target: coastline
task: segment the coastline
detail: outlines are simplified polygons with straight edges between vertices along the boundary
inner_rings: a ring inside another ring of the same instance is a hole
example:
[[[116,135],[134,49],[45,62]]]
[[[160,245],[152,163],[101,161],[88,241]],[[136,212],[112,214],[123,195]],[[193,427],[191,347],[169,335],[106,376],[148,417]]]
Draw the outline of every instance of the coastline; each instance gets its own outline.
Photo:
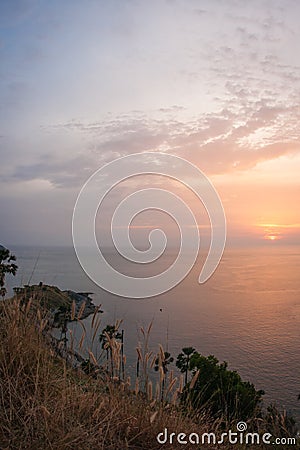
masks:
[[[26,303],[30,300],[36,305],[46,309],[50,313],[49,322],[51,322],[51,326],[56,328],[62,325],[63,322],[72,322],[79,319],[84,319],[93,314],[102,313],[104,312],[92,302],[94,301],[90,296],[94,294],[91,292],[76,292],[72,290],[61,290],[56,286],[51,286],[41,282],[37,285],[24,285],[24,287],[18,287],[12,288],[15,294],[11,299],[16,299]]]

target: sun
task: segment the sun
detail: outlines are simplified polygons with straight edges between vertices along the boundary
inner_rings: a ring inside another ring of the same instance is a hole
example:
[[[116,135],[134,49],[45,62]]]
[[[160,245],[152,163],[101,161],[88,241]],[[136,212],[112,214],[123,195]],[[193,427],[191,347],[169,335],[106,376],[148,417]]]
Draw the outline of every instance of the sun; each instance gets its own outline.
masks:
[[[280,240],[284,238],[283,230],[283,226],[275,223],[262,223],[264,224],[259,224],[256,226],[263,228],[263,234],[264,232],[263,238],[264,240],[273,242],[276,241]]]
[[[281,237],[277,235],[271,234],[267,234],[269,235],[265,235],[264,238],[266,240],[271,241],[275,241],[280,239]]]

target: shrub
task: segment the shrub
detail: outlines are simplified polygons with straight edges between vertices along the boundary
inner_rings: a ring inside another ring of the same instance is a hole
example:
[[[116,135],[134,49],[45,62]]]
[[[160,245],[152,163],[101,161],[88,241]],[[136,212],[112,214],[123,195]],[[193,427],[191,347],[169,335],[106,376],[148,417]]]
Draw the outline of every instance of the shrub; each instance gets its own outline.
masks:
[[[212,355],[206,357],[195,351],[190,357],[189,368],[195,378],[191,382],[187,383],[183,392],[181,400],[184,405],[189,405],[195,410],[205,411],[210,413],[213,417],[218,418],[222,417],[228,422],[236,419],[241,420],[245,420],[261,415],[260,405],[265,391],[260,390],[256,390],[253,384],[242,380],[240,375],[235,371],[228,370],[226,362],[220,363],[216,357]]]

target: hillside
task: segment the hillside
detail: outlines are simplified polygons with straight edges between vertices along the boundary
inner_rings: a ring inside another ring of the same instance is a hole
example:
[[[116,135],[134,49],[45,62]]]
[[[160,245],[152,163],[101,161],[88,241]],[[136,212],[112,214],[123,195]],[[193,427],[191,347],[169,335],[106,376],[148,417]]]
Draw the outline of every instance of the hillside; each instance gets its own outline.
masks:
[[[130,450],[180,449],[183,445],[177,441],[184,435],[191,437],[193,443],[184,444],[185,449],[200,448],[195,442],[196,437],[205,439],[202,448],[229,450],[233,447],[225,441],[222,445],[207,444],[211,432],[220,438],[225,426],[236,431],[236,423],[225,423],[211,418],[206,414],[193,414],[186,409],[181,409],[176,401],[160,401],[160,389],[163,378],[161,373],[155,390],[149,383],[146,393],[141,392],[137,382],[133,392],[129,378],[123,380],[101,375],[97,377],[97,370],[90,371],[90,376],[83,370],[75,369],[62,358],[49,343],[47,336],[47,319],[31,298],[26,302],[16,299],[0,302],[0,334],[1,338],[0,367],[0,449],[45,449]],[[253,424],[260,434],[265,433],[268,427],[272,429],[274,436],[284,436],[284,416],[273,416],[273,423],[253,418]],[[43,292],[49,296],[45,301],[51,304],[59,297],[64,304],[69,304],[66,297],[54,289],[47,289]],[[247,449],[269,448],[262,445],[247,445]],[[296,448],[295,446],[277,445],[278,449]],[[167,390],[172,391],[173,382],[168,382]],[[233,448],[246,448],[239,444]],[[178,394],[178,387],[173,393]],[[156,437],[160,435],[160,443]],[[95,357],[91,354],[92,362]]]

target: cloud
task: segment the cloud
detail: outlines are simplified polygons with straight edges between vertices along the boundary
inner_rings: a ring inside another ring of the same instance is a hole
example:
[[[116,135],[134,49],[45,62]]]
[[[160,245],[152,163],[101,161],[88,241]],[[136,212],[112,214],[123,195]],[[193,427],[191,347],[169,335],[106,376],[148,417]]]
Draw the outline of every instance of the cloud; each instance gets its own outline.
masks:
[[[286,108],[281,104],[271,104],[262,99],[253,104],[249,103],[239,111],[222,110],[214,114],[204,114],[193,120],[185,121],[161,117],[154,119],[138,113],[129,114],[100,122],[88,122],[77,120],[47,128],[47,136],[64,131],[71,134],[83,135],[86,148],[74,154],[57,155],[49,153],[38,157],[39,161],[32,163],[17,165],[11,174],[6,177],[6,181],[45,179],[57,187],[76,187],[83,183],[94,170],[113,159],[133,153],[149,151],[160,151],[172,153],[187,159],[194,163],[207,174],[225,174],[254,168],[258,163],[278,158],[284,155],[290,156],[300,152],[300,131],[298,125],[300,118],[300,111],[295,107]],[[235,90],[236,95],[241,99],[247,94],[242,91]]]
[[[47,180],[54,186],[59,188],[63,187],[65,188],[76,187],[79,185],[84,183],[90,174],[95,163],[94,159],[87,155],[82,154],[74,158],[67,159],[62,161],[57,161],[50,156],[48,160],[44,158],[39,158],[43,160],[33,164],[21,165],[17,165],[15,169],[11,175],[1,177],[3,182],[21,182],[33,180]]]
[[[28,115],[33,115],[33,134],[39,129],[39,137],[33,145],[27,135],[23,137],[20,128],[27,125],[25,118],[16,131],[20,141],[24,140],[23,158],[15,148],[7,130],[0,133],[5,135],[4,178],[6,182],[45,179],[56,187],[74,187],[79,185],[100,165],[117,157],[141,151],[163,151],[177,154],[194,162],[208,174],[224,174],[251,168],[260,162],[298,153],[300,136],[299,128],[300,68],[295,57],[297,25],[296,18],[299,8],[294,1],[286,0],[284,12],[281,1],[263,2],[253,1],[240,7],[237,1],[206,1],[198,8],[197,2],[179,2],[163,5],[158,23],[156,8],[139,6],[132,10],[134,3],[112,15],[110,9],[103,8],[102,28],[98,26],[96,9],[84,10],[78,5],[72,12],[76,26],[82,22],[87,34],[78,33],[70,21],[64,22],[71,10],[62,7],[62,17],[55,47],[46,46],[47,52],[55,56],[50,65],[40,59],[39,47],[29,55],[37,68],[36,77],[28,84],[22,79],[6,84],[5,113],[10,105],[19,115],[20,107],[28,101]],[[34,10],[36,2],[32,0],[1,1],[2,11],[5,17],[24,18]],[[149,40],[148,31],[152,30],[153,24],[157,24],[157,34]],[[126,38],[128,25],[134,22],[134,33]],[[124,21],[120,41],[117,27]],[[89,41],[102,43],[98,47],[88,46]],[[39,128],[42,119],[50,124]],[[104,104],[99,114],[97,102]],[[62,42],[63,31],[68,38]],[[95,63],[98,57],[101,63],[98,67]],[[62,136],[68,145],[59,140]],[[115,77],[115,84],[108,83]],[[47,79],[47,73],[55,75]]]

